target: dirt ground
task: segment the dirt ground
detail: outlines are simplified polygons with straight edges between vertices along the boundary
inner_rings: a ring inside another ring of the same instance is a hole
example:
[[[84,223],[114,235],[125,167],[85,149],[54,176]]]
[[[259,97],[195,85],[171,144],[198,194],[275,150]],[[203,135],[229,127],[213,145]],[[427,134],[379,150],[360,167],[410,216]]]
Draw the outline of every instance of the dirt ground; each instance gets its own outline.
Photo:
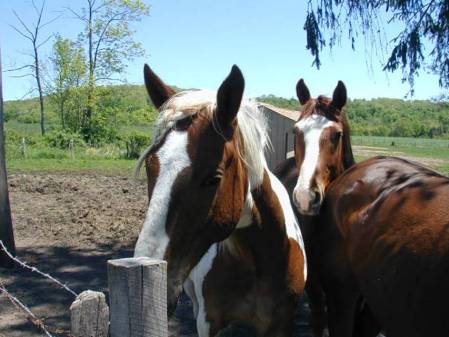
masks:
[[[9,178],[10,194],[18,257],[24,261],[57,278],[78,293],[88,289],[107,292],[107,283],[106,260],[131,256],[133,247],[144,219],[147,200],[146,186],[144,181],[137,181],[131,178],[81,174],[11,174]],[[54,336],[68,336],[69,324],[69,307],[74,298],[71,294],[55,286],[49,281],[32,272],[17,268],[11,271],[0,269],[0,280],[8,290],[30,308],[50,329]],[[5,297],[0,295],[0,337],[35,337],[44,335],[33,324],[28,321],[26,315],[11,304]],[[195,336],[195,326],[189,301],[184,296],[177,308],[177,318],[171,327],[171,334],[182,336]],[[298,313],[301,318],[297,321],[297,336],[311,336],[307,306],[303,304]]]

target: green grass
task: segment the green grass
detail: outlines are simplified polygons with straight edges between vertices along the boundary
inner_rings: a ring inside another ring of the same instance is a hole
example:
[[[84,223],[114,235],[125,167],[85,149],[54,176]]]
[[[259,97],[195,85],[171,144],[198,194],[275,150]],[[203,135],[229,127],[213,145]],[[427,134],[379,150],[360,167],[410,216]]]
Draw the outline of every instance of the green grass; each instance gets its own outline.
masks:
[[[117,146],[109,145],[99,148],[93,148],[87,147],[81,148],[77,148],[74,153],[74,158],[72,158],[72,153],[68,150],[52,148],[42,144],[36,144],[26,148],[26,158],[23,157],[20,146],[14,145],[7,145],[6,150],[6,163],[7,167],[10,172],[68,172],[95,173],[107,175],[132,176],[137,160],[124,159],[123,154]]]
[[[449,177],[449,140],[431,139],[408,138],[392,137],[354,136],[352,138],[352,144],[358,146],[376,147],[385,153],[385,155],[410,157],[419,162],[422,157],[424,162],[426,158],[437,159],[444,163],[432,165],[435,170]],[[356,160],[359,161],[370,158],[367,156],[356,155]]]
[[[80,147],[75,150],[75,159],[71,159],[71,153],[67,150],[53,148],[49,147],[39,140],[35,145],[27,146],[26,159],[22,156],[20,144],[6,144],[7,158],[7,167],[12,172],[22,171],[47,172],[89,172],[93,173],[128,176],[132,175],[136,160],[123,159],[123,150],[114,145],[108,145],[98,148]],[[377,147],[387,155],[393,155],[413,157],[417,162],[421,158],[429,158],[438,159],[445,162],[432,167],[438,171],[449,176],[449,140],[404,138],[394,137],[352,136],[352,144],[373,147]],[[13,130],[21,134],[36,136],[34,137],[40,140],[40,124],[28,124],[15,121],[6,122],[6,130]],[[151,133],[153,127],[142,125],[126,126],[121,128],[121,132],[129,132],[134,130]],[[367,159],[370,157],[357,155],[356,161]]]
[[[351,140],[353,145],[377,147],[383,147],[386,151],[397,152],[403,152],[410,156],[425,157],[446,159],[449,160],[449,140],[435,139],[406,138],[394,137],[354,136],[353,136],[352,135]]]
[[[12,120],[5,123],[5,128],[6,132],[10,130],[26,135],[31,136],[38,136],[41,134],[40,123],[27,123],[19,122],[15,120]],[[127,132],[136,131],[147,132],[151,134],[153,129],[151,125],[124,125],[120,127],[119,132]],[[46,123],[46,131],[50,131],[56,126]]]
[[[22,134],[25,134],[29,136],[37,136],[41,134],[40,124],[36,123],[24,123],[13,120],[5,123],[5,129],[7,133],[9,131],[7,130],[12,130]]]
[[[27,137],[33,137],[35,144],[26,144],[25,158],[22,147],[19,140],[10,141],[6,143],[6,161],[7,169],[11,172],[69,172],[92,173],[111,175],[132,176],[137,160],[124,159],[125,155],[124,145],[107,144],[98,148],[82,146],[75,147],[74,158],[72,158],[72,153],[67,149],[61,149],[48,146],[40,136],[40,125],[23,123],[15,121],[10,121],[4,124],[6,131],[11,130]],[[152,130],[152,126],[139,125],[134,126],[124,126],[119,131],[124,133],[134,131],[139,131],[151,134]]]
[[[131,177],[133,174],[136,162],[135,160],[115,159],[97,159],[93,160],[85,159],[13,159],[6,162],[8,171],[14,173],[23,172],[31,172],[35,173],[39,172],[46,173],[50,172],[53,173],[71,172],[82,173],[92,173],[104,175],[123,176],[127,176]]]

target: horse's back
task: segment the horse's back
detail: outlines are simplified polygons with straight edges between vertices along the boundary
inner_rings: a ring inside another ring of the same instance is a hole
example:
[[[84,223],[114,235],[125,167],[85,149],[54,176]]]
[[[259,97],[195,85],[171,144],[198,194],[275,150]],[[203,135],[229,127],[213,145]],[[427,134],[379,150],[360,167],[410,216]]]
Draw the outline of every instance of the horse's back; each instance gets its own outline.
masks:
[[[449,336],[449,321],[447,317],[447,305],[449,301],[449,179],[416,164],[397,158],[378,157],[358,164],[348,170],[330,186],[323,207],[323,220],[332,223],[339,231],[354,276],[376,317],[390,336]]]

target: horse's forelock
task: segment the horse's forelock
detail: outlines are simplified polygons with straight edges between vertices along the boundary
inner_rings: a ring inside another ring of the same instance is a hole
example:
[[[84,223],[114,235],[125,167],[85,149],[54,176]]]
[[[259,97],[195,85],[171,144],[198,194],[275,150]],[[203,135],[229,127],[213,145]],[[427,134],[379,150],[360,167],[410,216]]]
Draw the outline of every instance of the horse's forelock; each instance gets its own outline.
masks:
[[[309,117],[313,115],[318,115],[323,116],[332,121],[340,122],[340,114],[336,114],[335,108],[331,106],[332,99],[324,95],[320,95],[315,99],[311,99],[303,106],[301,112],[300,110],[300,115],[299,120]]]
[[[239,147],[237,152],[246,165],[251,183],[255,187],[261,183],[263,178],[263,172],[265,164],[264,152],[265,148],[270,146],[270,141],[268,135],[268,128],[266,118],[256,102],[252,100],[243,99],[237,117],[237,132],[240,140],[237,143]],[[204,112],[204,116],[213,120],[213,114],[215,110],[216,102],[216,92],[205,90],[192,90],[178,93],[174,95],[166,102],[161,106],[159,115],[157,120],[152,144],[143,152],[138,161],[136,168],[135,175],[138,176],[141,167],[144,161],[153,148],[158,145],[168,131],[174,126],[177,121],[187,117],[196,115]]]

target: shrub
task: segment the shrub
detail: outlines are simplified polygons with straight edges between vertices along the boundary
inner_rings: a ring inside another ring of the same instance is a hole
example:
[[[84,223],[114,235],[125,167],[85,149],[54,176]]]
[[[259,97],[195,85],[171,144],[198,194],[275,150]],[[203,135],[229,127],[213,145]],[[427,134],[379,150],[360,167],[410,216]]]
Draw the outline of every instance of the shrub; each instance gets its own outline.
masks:
[[[39,142],[39,138],[35,136],[25,134],[18,132],[14,130],[5,130],[5,140],[6,144],[13,144],[18,145],[22,143],[22,139],[25,138],[25,141],[27,145],[33,145]]]
[[[151,137],[147,134],[143,132],[137,131],[131,131],[130,133],[122,137],[124,143],[126,148],[126,152],[125,157],[129,159],[138,158],[142,149],[144,147],[149,145],[151,141]]]
[[[75,146],[80,147],[86,146],[82,138],[79,134],[67,132],[63,130],[57,130],[48,133],[44,136],[45,141],[49,146],[61,149],[65,149],[69,148],[71,138]]]
[[[104,144],[114,143],[118,138],[118,134],[117,127],[112,122],[108,120],[104,114],[99,113],[91,119],[90,124],[83,127],[80,131],[84,139],[89,145],[98,147]]]
[[[67,151],[63,151],[58,149],[50,148],[38,148],[30,154],[30,157],[38,159],[68,159],[69,157],[69,153],[68,155]]]

